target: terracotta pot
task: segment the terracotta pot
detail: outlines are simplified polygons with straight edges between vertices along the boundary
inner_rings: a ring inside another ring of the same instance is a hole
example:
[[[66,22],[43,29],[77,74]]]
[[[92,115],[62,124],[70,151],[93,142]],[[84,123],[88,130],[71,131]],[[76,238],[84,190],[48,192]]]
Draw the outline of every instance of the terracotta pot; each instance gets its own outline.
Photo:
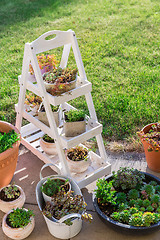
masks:
[[[43,197],[45,202],[49,202],[47,201],[52,202],[53,206],[54,204],[54,199],[51,197],[47,195],[43,192],[42,193]],[[55,179],[53,180],[58,179],[64,181],[65,184],[66,179],[62,177],[55,177],[50,179]],[[69,188],[68,192],[72,191],[71,190],[71,186],[70,182],[68,182],[69,186]],[[42,184],[44,185],[47,181],[47,180]]]
[[[23,190],[20,186],[16,185],[15,186],[19,189],[20,193],[20,196],[16,199],[12,201],[4,201],[0,199],[0,210],[6,213],[13,209],[17,208],[17,207],[19,208],[23,207],[25,200],[25,194]],[[0,190],[1,191],[3,188],[0,189]]]
[[[30,235],[34,228],[35,224],[34,218],[32,217],[31,216],[31,221],[28,225],[23,228],[11,228],[6,222],[7,217],[12,210],[10,211],[6,214],[4,216],[2,222],[2,229],[3,231],[9,238],[14,239],[22,239],[26,238]],[[28,210],[26,209],[25,209],[26,211]]]
[[[13,148],[10,148],[5,151],[1,153],[0,154],[0,188],[1,188],[8,185],[10,182],[14,174],[16,168],[18,157],[18,153],[19,149],[20,141],[18,141],[13,144]],[[12,124],[2,121],[0,121],[0,132],[8,132],[11,130],[15,130],[19,135],[20,133],[17,128],[12,125]]]
[[[56,147],[55,143],[51,143],[44,141],[41,137],[40,142],[40,146],[44,152],[50,155],[56,155],[57,153]]]
[[[69,168],[71,172],[75,173],[79,173],[84,172],[86,171],[90,164],[90,160],[91,162],[90,158],[89,153],[87,159],[88,160],[77,161],[73,161],[71,160],[66,156],[68,163]]]
[[[154,150],[150,152],[149,153],[148,149],[151,145],[147,142],[141,138],[141,141],[143,145],[145,153],[145,157],[146,157],[147,164],[149,168],[150,169],[155,172],[160,172],[160,148],[159,148],[158,152],[156,152]],[[156,123],[152,123],[150,124],[145,126],[145,127],[141,130],[145,133],[149,132],[150,129],[153,124],[157,124]]]

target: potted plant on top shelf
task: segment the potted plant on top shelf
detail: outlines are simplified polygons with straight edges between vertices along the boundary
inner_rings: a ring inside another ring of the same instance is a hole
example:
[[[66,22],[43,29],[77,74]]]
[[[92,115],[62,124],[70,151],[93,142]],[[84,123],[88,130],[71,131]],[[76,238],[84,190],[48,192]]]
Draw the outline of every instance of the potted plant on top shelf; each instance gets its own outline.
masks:
[[[90,164],[90,161],[89,150],[83,147],[84,146],[77,146],[66,150],[66,155],[67,161],[69,165],[70,171],[76,173],[80,173],[86,171]]]
[[[49,124],[45,109],[44,105],[42,102],[41,104],[38,111],[38,119],[44,123],[48,126],[49,126]],[[60,105],[56,106],[51,105],[52,113],[54,119],[55,119],[56,125],[58,128],[59,124],[59,106]]]
[[[81,134],[86,131],[86,127],[85,112],[82,110],[70,109],[69,111],[65,111],[64,114],[64,128],[65,136],[68,137],[73,137]]]
[[[11,124],[3,121],[0,121],[0,188],[1,188],[8,185],[10,182],[13,176],[14,172],[15,171],[18,158],[19,147],[20,143],[20,133],[18,129]]]
[[[43,78],[46,89],[51,95],[56,96],[60,95],[65,92],[67,92],[75,88],[76,87],[77,75],[77,69],[73,69],[66,68],[62,69],[61,67],[56,68],[58,69],[54,69],[51,71],[47,72],[43,74]]]
[[[68,179],[64,179],[63,177],[57,177],[55,178],[48,178],[47,181],[45,181],[41,187],[41,189],[45,202],[49,202],[48,201],[52,203],[52,205],[55,205],[55,199],[57,198],[57,194],[63,189],[64,192],[66,193],[71,191],[71,185]]]
[[[35,225],[34,216],[33,212],[30,210],[25,209],[21,208],[16,208],[18,209],[14,209],[5,214],[2,221],[2,229],[3,231],[9,238],[14,239],[22,239],[26,238],[30,235],[33,230]]]
[[[150,124],[145,126],[142,130],[137,133],[140,138],[144,148],[147,164],[148,166],[151,170],[156,172],[160,172],[160,123],[152,123]]]
[[[37,57],[38,62],[41,72],[42,76],[45,72],[48,72],[56,68],[56,66],[58,63],[54,54],[50,55],[46,55],[43,54],[39,55]],[[34,75],[34,71],[32,66],[30,63],[29,68],[29,70],[31,75]]]
[[[0,189],[0,210],[6,213],[10,211],[11,209],[19,207],[21,208],[24,204],[25,200],[25,194],[22,188],[14,183],[13,183],[9,185]]]
[[[160,228],[160,182],[157,178],[150,174],[141,172],[136,169],[132,169],[125,167],[119,169],[116,174],[114,171],[113,174],[104,179],[99,179],[97,182],[97,189],[95,189],[95,193],[93,199],[95,208],[97,212],[100,217],[106,224],[111,226],[118,230],[131,232],[136,233],[147,233]]]

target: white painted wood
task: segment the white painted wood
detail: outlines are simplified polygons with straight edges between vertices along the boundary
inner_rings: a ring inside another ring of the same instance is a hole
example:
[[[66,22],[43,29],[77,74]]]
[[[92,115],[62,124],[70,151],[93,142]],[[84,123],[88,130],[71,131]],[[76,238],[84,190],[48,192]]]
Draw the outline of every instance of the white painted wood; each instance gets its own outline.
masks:
[[[22,135],[22,143],[42,160],[46,163],[53,162],[57,167],[53,169],[61,172],[60,173],[69,177],[70,173],[65,157],[63,148],[69,148],[79,144],[79,143],[96,136],[97,141],[100,153],[100,157],[92,152],[92,163],[85,173],[81,175],[72,176],[78,183],[81,188],[85,186],[98,178],[110,172],[110,165],[107,161],[107,158],[101,134],[102,130],[102,125],[98,122],[92,99],[91,95],[92,85],[87,79],[84,68],[75,34],[72,30],[66,31],[53,31],[47,32],[31,43],[26,43],[25,46],[22,73],[18,78],[20,85],[19,101],[16,107],[17,114],[16,123],[17,128],[19,129]],[[65,46],[64,47],[60,65],[63,68],[67,66],[70,49],[72,47],[78,69],[79,75],[76,88],[59,96],[51,96],[46,90],[37,60],[36,54],[56,48],[57,47]],[[52,117],[52,113],[50,104],[55,105],[61,104],[62,109],[69,109],[74,107],[70,105],[67,102],[80,96],[85,95],[90,115],[87,126],[87,132],[73,138],[66,138],[65,139],[61,122],[61,127],[57,128],[55,121]],[[38,120],[36,116],[33,116],[32,112],[29,113],[24,110],[24,104],[26,89],[27,89],[42,97],[50,127],[47,126]],[[39,144],[39,139],[43,133],[47,133],[50,136],[55,139],[56,147],[58,152],[58,156],[50,156],[44,153]],[[29,63],[31,62],[35,75],[35,79],[29,72]],[[22,121],[22,117],[26,118],[30,123],[23,127],[21,127]],[[46,40],[47,37],[54,34],[57,36],[50,40]]]

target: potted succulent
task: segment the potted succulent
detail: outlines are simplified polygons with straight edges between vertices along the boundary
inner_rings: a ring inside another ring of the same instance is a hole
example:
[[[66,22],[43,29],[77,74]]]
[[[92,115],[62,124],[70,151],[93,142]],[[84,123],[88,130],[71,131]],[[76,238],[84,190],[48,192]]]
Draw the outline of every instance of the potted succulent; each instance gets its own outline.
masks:
[[[66,156],[70,171],[76,173],[80,173],[86,171],[90,164],[90,161],[89,150],[83,147],[84,146],[77,146],[66,150]]]
[[[14,209],[5,214],[2,221],[2,229],[3,231],[9,238],[14,239],[22,239],[26,238],[30,235],[33,230],[35,225],[34,216],[33,212],[30,210],[29,210],[22,208],[18,208]]]
[[[60,190],[63,189],[65,192],[66,193],[71,191],[71,185],[68,180],[69,179],[65,179],[62,177],[58,177],[56,178],[48,178],[43,184],[41,188],[41,189],[44,199],[45,202],[52,202],[52,205],[55,205],[55,202],[54,204],[57,195]]]
[[[42,98],[39,96],[31,92],[30,91],[27,95],[26,93],[26,98],[24,103],[25,105],[25,110],[28,112],[32,111],[35,115],[38,111],[40,105],[42,101]]]
[[[40,54],[42,55],[38,55],[37,58],[38,63],[42,74],[44,74],[46,72],[51,71],[54,67],[55,69],[58,62],[56,59],[55,55],[51,54],[53,55],[48,55]],[[29,68],[29,70],[31,75],[34,75],[34,71],[32,66],[30,63]]]
[[[97,188],[93,197],[94,205],[97,212],[100,217],[104,222],[112,227],[121,231],[126,231],[136,233],[146,233],[160,229],[160,180],[152,175],[147,173],[142,173],[136,169],[124,167],[119,169],[116,174],[114,171],[113,174],[104,179],[99,179],[97,182]]]
[[[45,133],[42,137],[41,139],[40,137],[40,146],[44,152],[50,155],[54,155],[57,154],[56,146],[55,143],[54,139],[49,136],[46,134]]]
[[[144,148],[147,164],[148,166],[151,170],[156,172],[160,172],[160,123],[151,123],[143,128],[142,130],[137,133],[140,138]]]
[[[19,147],[20,143],[20,134],[18,129],[11,124],[3,121],[0,121],[0,188],[1,188],[8,185],[10,182],[13,176],[14,172],[15,171],[18,158]]]
[[[86,125],[85,114],[83,110],[70,109],[69,111],[65,111],[64,114],[64,128],[65,136],[68,137],[73,137],[81,134],[86,131]]]
[[[38,111],[38,119],[44,123],[48,126],[49,126],[49,124],[45,109],[44,105],[42,102],[41,104]],[[56,106],[51,105],[51,107],[54,120],[55,119],[56,125],[58,128],[59,124],[59,106],[60,105]]]
[[[60,95],[65,92],[67,92],[75,88],[76,87],[77,75],[77,69],[74,69],[72,70],[68,68],[61,69],[63,68],[58,67],[57,69],[53,69],[52,71],[44,73],[43,76],[44,83],[47,91],[48,92],[52,95],[55,96]]]
[[[19,207],[20,208],[24,205],[25,199],[25,194],[22,188],[14,183],[13,183],[9,185],[0,189],[0,210],[6,213],[10,211],[11,209]]]

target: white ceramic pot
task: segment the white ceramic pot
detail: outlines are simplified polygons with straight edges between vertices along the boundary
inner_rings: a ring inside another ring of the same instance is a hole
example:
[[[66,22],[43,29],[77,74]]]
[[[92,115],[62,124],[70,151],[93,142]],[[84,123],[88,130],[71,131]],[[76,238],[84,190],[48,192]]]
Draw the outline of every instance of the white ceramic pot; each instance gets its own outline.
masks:
[[[25,200],[25,194],[23,190],[20,186],[16,185],[15,186],[19,189],[20,193],[20,196],[16,199],[12,201],[7,202],[0,199],[0,210],[6,213],[10,211],[12,209],[14,209],[18,207],[19,208],[23,207]],[[3,188],[0,189],[0,190],[1,191]],[[10,186],[9,184],[8,186]]]
[[[50,155],[56,155],[57,153],[56,147],[55,143],[51,143],[44,141],[41,137],[40,142],[40,146],[44,152]]]
[[[30,235],[34,228],[35,224],[34,218],[32,217],[31,216],[31,221],[28,225],[23,228],[13,228],[9,226],[8,225],[6,222],[7,217],[12,210],[10,211],[4,215],[2,222],[2,229],[3,231],[9,238],[14,239],[22,239],[26,238]],[[26,211],[28,210],[26,209],[25,209]]]
[[[88,156],[85,160],[79,161],[73,161],[71,160],[66,156],[69,168],[71,172],[76,173],[80,173],[85,172],[88,168],[90,164],[91,160],[90,159],[89,153],[88,152]]]
[[[66,216],[57,221],[56,219],[51,220],[49,219],[44,215],[43,216],[47,225],[49,232],[55,237],[61,239],[69,239],[77,235],[80,231],[82,227],[82,222],[81,215],[79,214],[77,214],[73,216]],[[41,190],[40,189],[43,183],[49,178],[54,177],[52,178],[62,177],[62,176],[58,175],[46,176],[48,177],[43,178],[41,172],[40,173],[40,180],[36,187],[36,197],[39,209],[42,212],[44,204],[44,201]],[[71,184],[71,188],[75,195],[81,195],[82,197],[82,194],[79,187],[76,182],[72,179],[68,177],[63,176],[63,177],[64,178],[69,180]],[[64,223],[63,223],[66,219],[66,217],[68,218],[70,217],[74,217],[72,221],[73,225],[69,226]],[[41,170],[50,165],[54,165],[50,163],[51,164],[45,164],[42,168]]]
[[[52,202],[53,206],[54,204],[54,199],[42,192],[43,197],[45,202],[49,202],[47,201]],[[60,177],[56,177],[58,178],[50,178],[52,179],[56,179],[63,180],[65,183],[66,179],[67,178]],[[69,191],[68,189],[69,193],[71,190],[71,186],[70,182],[68,182],[69,186]],[[44,185],[47,181],[46,181],[42,184]]]

